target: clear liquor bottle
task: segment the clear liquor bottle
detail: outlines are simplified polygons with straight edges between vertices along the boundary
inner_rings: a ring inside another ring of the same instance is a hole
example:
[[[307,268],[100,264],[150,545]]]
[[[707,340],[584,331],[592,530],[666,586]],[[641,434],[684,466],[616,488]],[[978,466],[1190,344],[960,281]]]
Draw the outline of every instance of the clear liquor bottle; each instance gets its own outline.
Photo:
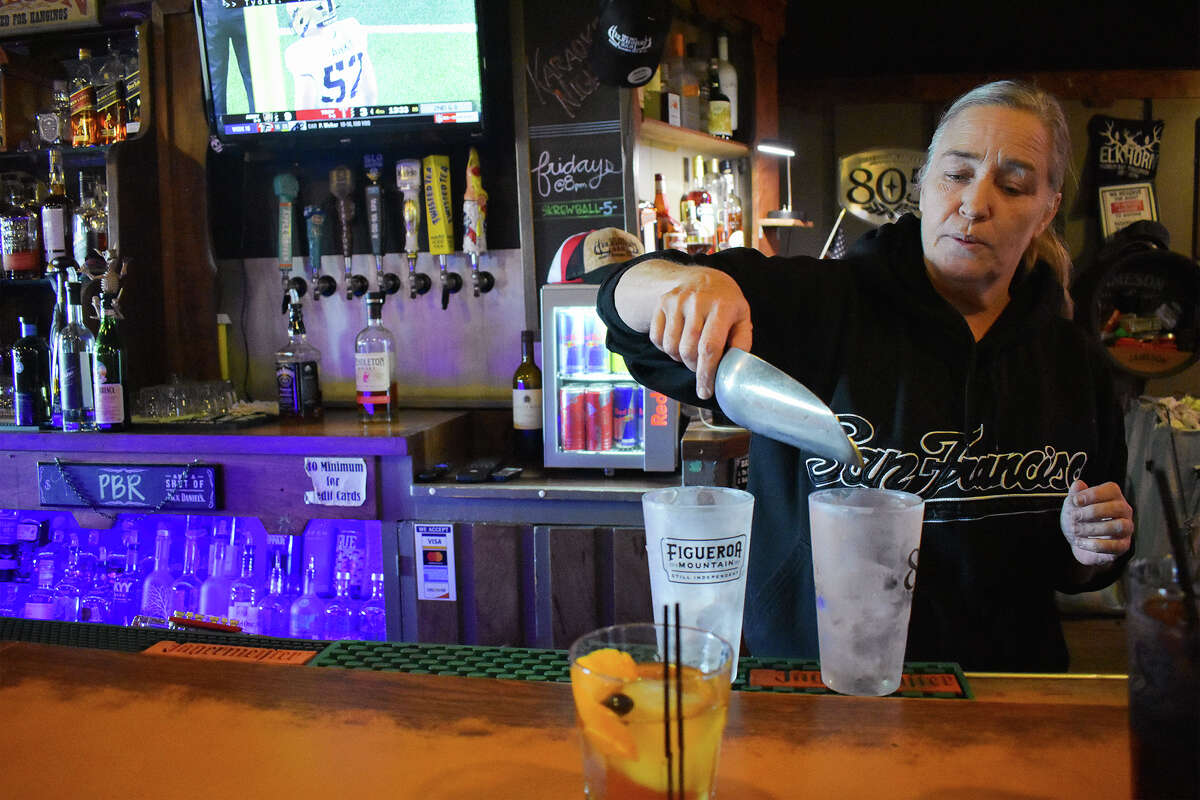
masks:
[[[126,532],[125,539],[126,550],[123,570],[113,579],[113,603],[111,620],[113,624],[128,625],[139,612],[141,593],[141,584],[144,577],[139,562],[139,548],[136,530]]]
[[[79,541],[78,568],[82,571],[95,574],[106,569],[107,559],[107,552],[101,540],[101,532],[96,529],[88,529],[85,535],[80,536]]]
[[[720,166],[724,200],[722,213],[724,226],[726,231],[726,247],[739,247],[744,245],[743,218],[743,208],[741,198],[737,193],[736,180],[731,162],[727,160],[721,162]]]
[[[210,549],[209,574],[202,584],[200,591],[199,611],[203,614],[216,617],[228,617],[229,611],[230,592],[235,578],[233,567],[237,563],[235,558],[236,550],[230,543],[227,535],[221,537],[219,528],[218,536],[214,539]]]
[[[55,594],[55,620],[75,622],[80,620],[80,601],[86,589],[90,586],[91,576],[80,568],[78,539],[76,534],[72,534],[68,555],[67,565],[62,578],[54,588]]]
[[[543,457],[542,393],[542,374],[534,359],[534,332],[526,330],[521,332],[522,358],[514,373],[512,383],[512,408],[516,458],[520,463],[528,465],[541,465]]]
[[[169,607],[172,599],[171,586],[174,580],[169,563],[171,542],[169,529],[161,526],[156,533],[154,560],[154,568],[146,577],[142,587],[141,614],[167,619],[172,609]]]
[[[195,612],[199,610],[199,599],[202,582],[197,574],[197,565],[200,558],[200,547],[203,531],[196,529],[188,529],[185,535],[185,542],[183,572],[170,586],[170,612]]]
[[[380,291],[366,293],[367,324],[356,336],[354,344],[356,397],[360,412],[360,420],[364,423],[386,423],[392,420],[396,395],[395,355],[396,345],[394,335],[382,322],[382,310],[385,294]]]
[[[100,195],[105,194],[103,182],[95,176],[82,171],[79,174],[79,203],[72,214],[71,229],[72,253],[75,260],[90,275],[95,276],[104,271],[107,265],[104,254],[108,249],[108,240],[107,212],[102,209]]]
[[[335,577],[335,597],[327,605],[324,612],[324,638],[330,640],[352,639],[355,633],[357,614],[356,604],[350,596],[350,573],[339,571]]]
[[[20,618],[23,614],[25,600],[21,595],[21,585],[13,583],[0,583],[0,617]]]
[[[714,242],[716,226],[716,209],[712,196],[706,188],[706,163],[704,155],[696,155],[693,160],[693,165],[690,190],[687,197],[693,202],[697,223],[701,230],[701,234],[711,249]]]
[[[62,151],[58,148],[49,148],[48,156],[49,193],[41,205],[40,214],[45,263],[52,264],[56,258],[70,255],[72,251],[70,237],[73,212],[73,204],[66,192]]]
[[[266,636],[285,637],[289,634],[290,606],[284,595],[284,573],[281,554],[277,553],[269,575],[268,592],[257,605],[257,615],[258,633]]]
[[[87,48],[78,48],[78,61],[72,64],[73,72],[70,83],[71,123],[72,143],[73,147],[89,147],[99,143],[98,120],[96,110],[96,93],[93,74],[91,49]]]
[[[89,587],[83,595],[80,601],[79,618],[80,622],[103,623],[113,623],[114,584],[105,568],[94,573]]]
[[[319,419],[322,414],[322,405],[319,375],[320,352],[308,342],[298,293],[293,290],[290,294],[289,311],[289,339],[276,354],[275,361],[280,417],[283,422]]]
[[[20,182],[13,179],[7,186],[7,203],[0,214],[0,259],[6,279],[41,279],[45,272],[45,263],[42,258],[39,233],[40,219],[37,209],[31,210],[26,203],[26,198]]]
[[[28,593],[23,604],[21,617],[31,620],[55,620],[55,613],[57,596],[53,587],[52,570],[43,570],[39,568],[37,586]]]
[[[359,631],[360,638],[364,640],[385,641],[387,637],[386,624],[386,603],[384,593],[383,573],[371,573],[371,595],[363,604],[358,613]]]
[[[67,288],[75,262],[65,256],[60,256],[51,263],[48,272],[55,285],[55,303],[52,310],[49,342],[50,360],[50,403],[51,427],[62,428],[61,382],[61,365],[58,359],[58,340],[63,327],[67,324],[68,308],[68,293]]]
[[[244,632],[249,633],[258,633],[257,608],[258,588],[254,578],[255,548],[253,544],[247,543],[244,549],[240,576],[230,586],[229,618],[239,621]]]
[[[316,593],[315,558],[310,557],[304,575],[303,592],[291,605],[290,613],[289,634],[292,638],[311,639],[320,639],[323,634],[323,626],[325,603]]]
[[[45,582],[52,588],[61,577],[65,569],[68,554],[67,550],[65,530],[60,525],[52,525],[50,539],[45,546],[38,550],[35,559],[35,580],[39,585]]]
[[[46,341],[37,335],[36,325],[22,316],[19,320],[20,337],[11,349],[14,393],[14,420],[17,425],[32,426],[44,424],[49,420],[49,350]]]
[[[101,292],[102,319],[95,340],[92,370],[94,386],[94,422],[96,429],[104,431],[121,431],[128,426],[129,416],[124,353],[115,310],[113,306],[115,298],[111,293]]]
[[[62,430],[67,431],[90,430],[94,425],[94,393],[92,368],[95,348],[95,338],[84,324],[82,307],[80,303],[81,285],[72,281],[68,286],[68,321],[57,337],[57,353],[60,372],[60,388],[62,408]]]

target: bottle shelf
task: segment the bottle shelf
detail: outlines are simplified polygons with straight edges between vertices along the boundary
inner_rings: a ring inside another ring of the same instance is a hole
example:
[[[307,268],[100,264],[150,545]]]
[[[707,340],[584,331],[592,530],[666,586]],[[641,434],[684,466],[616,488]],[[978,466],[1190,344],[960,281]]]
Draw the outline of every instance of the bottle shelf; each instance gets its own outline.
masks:
[[[715,137],[703,132],[671,125],[654,119],[642,119],[637,137],[642,141],[662,149],[673,150],[681,149],[711,157],[733,159],[748,157],[750,151],[749,146],[740,142]]]

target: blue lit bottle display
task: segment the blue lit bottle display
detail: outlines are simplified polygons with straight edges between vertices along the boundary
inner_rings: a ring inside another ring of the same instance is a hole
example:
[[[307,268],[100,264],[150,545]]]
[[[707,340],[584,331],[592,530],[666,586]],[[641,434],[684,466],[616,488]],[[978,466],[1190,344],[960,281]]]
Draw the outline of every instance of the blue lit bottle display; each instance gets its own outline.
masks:
[[[53,570],[38,569],[38,585],[27,595],[24,603],[22,616],[26,619],[35,620],[51,620],[55,618],[56,601],[57,597],[53,587]]]
[[[257,605],[257,617],[258,633],[267,636],[284,637],[288,636],[290,609],[284,595],[284,576],[281,564],[281,555],[277,552],[270,572],[268,593]]]
[[[244,550],[240,577],[233,582],[230,591],[229,618],[240,621],[242,630],[247,633],[258,633],[257,616],[257,589],[254,582],[254,545],[247,543]]]
[[[310,557],[304,574],[303,593],[292,604],[290,611],[289,635],[294,638],[313,639],[321,639],[323,632],[322,628],[324,616],[325,603],[316,593],[315,558]]]
[[[218,617],[227,617],[229,613],[229,603],[230,593],[235,576],[233,572],[235,549],[229,542],[227,534],[221,535],[222,528],[218,528],[218,534],[212,543],[210,550],[209,575],[201,585],[200,594],[199,609],[202,614]]]
[[[330,601],[324,612],[324,638],[330,640],[349,639],[354,637],[355,633],[356,611],[355,604],[349,595],[350,583],[350,575],[346,572],[338,571],[335,578],[335,587],[336,597]]]
[[[113,594],[113,601],[111,621],[113,624],[128,625],[139,612],[141,596],[141,582],[144,576],[141,571],[139,561],[139,549],[136,530],[127,530],[125,534],[126,550],[124,568],[114,579],[112,588]]]
[[[90,584],[91,576],[80,569],[78,540],[76,535],[72,534],[67,563],[63,576],[55,587],[55,619],[70,622],[79,621],[80,602],[85,590]]]
[[[160,527],[156,534],[154,562],[154,568],[147,577],[143,585],[141,613],[145,615],[165,619],[170,617],[171,587],[174,580],[169,566],[170,544],[170,531],[164,527]]]
[[[197,563],[199,559],[200,538],[204,535],[203,530],[190,529],[186,531],[183,572],[172,584],[170,590],[170,612],[195,612],[199,610],[199,601],[202,582],[197,575]]]
[[[363,604],[359,612],[359,634],[361,639],[368,640],[382,641],[386,640],[386,602],[384,596],[383,573],[371,573],[371,595]]]

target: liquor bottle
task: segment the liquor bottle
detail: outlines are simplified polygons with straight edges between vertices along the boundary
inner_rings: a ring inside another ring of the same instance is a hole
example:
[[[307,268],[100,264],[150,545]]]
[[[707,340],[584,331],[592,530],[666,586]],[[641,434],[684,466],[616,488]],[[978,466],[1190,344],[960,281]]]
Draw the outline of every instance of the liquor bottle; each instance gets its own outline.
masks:
[[[67,288],[75,262],[67,256],[61,256],[51,262],[48,273],[54,282],[55,292],[55,302],[52,309],[49,342],[50,362],[50,376],[49,380],[51,427],[62,428],[61,380],[61,365],[58,358],[58,339],[63,327],[67,324],[68,308],[68,293]]]
[[[56,595],[53,586],[52,570],[43,570],[39,563],[37,586],[26,596],[21,615],[26,619],[33,620],[51,620],[55,619]]]
[[[323,638],[330,640],[350,639],[354,637],[357,615],[354,601],[350,598],[350,573],[338,571],[335,578],[335,598],[330,601],[324,610]]]
[[[360,638],[364,640],[377,641],[385,641],[387,637],[386,624],[386,602],[384,592],[384,578],[382,573],[371,573],[371,593],[358,612],[358,628]]]
[[[232,566],[236,563],[234,556],[236,551],[228,540],[228,535],[222,536],[219,528],[218,533],[214,539],[210,548],[209,574],[200,586],[199,613],[216,617],[228,617],[229,609],[230,593],[234,579]]]
[[[67,556],[65,532],[61,526],[55,525],[52,529],[49,541],[36,553],[35,564],[36,581],[39,585],[44,582],[52,588],[61,577],[65,568]]]
[[[93,573],[91,583],[81,597],[79,605],[79,621],[102,624],[113,623],[114,584],[108,573],[107,569],[99,569]]]
[[[268,592],[256,606],[258,633],[266,636],[285,637],[289,634],[290,606],[284,595],[284,572],[281,562],[281,554],[277,553],[269,575]]]
[[[382,324],[382,311],[385,295],[381,290],[366,293],[367,324],[356,336],[354,340],[356,397],[360,413],[360,421],[364,423],[391,422],[396,397],[395,354],[396,347],[394,335]]]
[[[699,112],[697,124],[694,128],[699,131],[708,132],[708,106],[709,100],[708,59],[701,56],[698,43],[694,42],[688,42],[685,49],[687,66],[696,77],[698,85],[698,108]]]
[[[14,420],[16,425],[31,426],[45,424],[49,418],[49,349],[45,340],[38,336],[34,323],[23,317],[19,319],[20,337],[11,349],[14,395]]]
[[[145,615],[165,619],[169,617],[172,610],[169,606],[172,600],[171,587],[174,581],[169,563],[171,542],[169,528],[159,527],[156,534],[153,570],[147,575],[142,587],[141,613]]]
[[[723,90],[720,82],[719,65],[718,59],[714,58],[709,61],[708,72],[708,109],[707,130],[709,134],[719,138],[732,139],[731,103],[730,98]]]
[[[706,177],[706,164],[704,155],[694,156],[691,185],[688,195],[694,206],[697,223],[701,230],[701,236],[711,250],[715,240],[716,222],[716,208],[711,195],[705,187]]]
[[[71,255],[73,248],[70,239],[73,205],[66,193],[62,151],[58,148],[49,148],[48,156],[49,194],[42,204],[40,212],[45,263],[52,264],[57,257]]]
[[[315,558],[310,557],[304,575],[303,592],[292,604],[290,610],[289,635],[294,638],[311,639],[320,639],[323,634],[323,626],[325,603],[316,593],[316,575]]]
[[[743,208],[741,199],[736,190],[736,182],[731,162],[727,160],[721,162],[720,166],[724,200],[722,213],[726,239],[725,246],[730,247],[739,247],[744,245],[743,219]]]
[[[258,633],[257,608],[258,589],[254,579],[254,544],[246,543],[243,553],[241,575],[231,584],[229,600],[229,618],[240,622],[242,630],[247,633]]]
[[[21,183],[13,179],[7,186],[7,203],[0,214],[0,260],[6,278],[15,280],[43,278],[45,271],[45,264],[42,259],[39,234],[40,220],[38,212],[29,210]]]
[[[198,529],[188,529],[185,534],[185,542],[183,572],[170,586],[170,605],[168,609],[172,612],[197,612],[199,608],[199,601],[202,582],[196,573],[199,560],[202,531]]]
[[[68,551],[67,564],[62,577],[55,587],[55,606],[54,619],[62,621],[75,622],[79,621],[80,601],[84,592],[91,580],[91,575],[82,570],[79,561],[79,548],[77,534],[72,534]]]
[[[100,208],[100,193],[104,191],[104,184],[94,176],[81,171],[79,175],[79,203],[73,211],[71,227],[72,253],[76,262],[83,267],[84,271],[93,276],[103,272],[107,265],[103,254],[108,250],[107,233],[107,213]]]
[[[141,582],[144,577],[139,562],[139,548],[136,530],[128,531],[125,536],[126,551],[123,570],[114,578],[112,589],[113,599],[111,620],[114,624],[129,625],[139,609],[141,594]]]
[[[128,425],[128,409],[124,354],[114,308],[114,296],[107,292],[101,292],[102,319],[95,340],[92,370],[94,386],[94,420],[96,429],[104,431],[123,431]]]
[[[141,112],[140,96],[141,88],[140,65],[136,44],[134,50],[123,55],[122,59],[124,67],[123,87],[126,106],[126,137],[137,134],[140,130]]]
[[[72,281],[68,286],[68,321],[57,337],[57,354],[60,372],[60,387],[62,411],[62,431],[90,430],[94,424],[94,395],[92,367],[95,348],[95,338],[83,323],[83,311],[80,303],[81,285]]]
[[[322,414],[322,404],[319,377],[320,352],[307,341],[299,295],[295,290],[291,290],[288,307],[289,319],[289,339],[276,354],[275,360],[280,419],[285,422],[319,419]]]
[[[671,215],[665,199],[662,173],[656,173],[654,177],[655,192],[654,203],[656,220],[655,235],[655,245],[657,249],[668,249],[677,246],[677,241],[680,230],[679,224]]]
[[[127,112],[123,81],[125,68],[122,57],[113,49],[111,39],[108,43],[108,54],[100,63],[95,75],[95,96],[96,114],[98,121],[98,144],[110,144],[124,140],[126,136],[126,118]]]
[[[680,123],[683,128],[700,129],[700,83],[695,73],[690,69],[685,54],[683,33],[676,33],[670,41],[670,55],[668,59],[669,90],[680,97]]]
[[[106,570],[107,562],[107,552],[101,541],[101,531],[94,529],[88,529],[85,536],[79,536],[79,550],[77,560],[77,564],[80,571],[94,574]]]
[[[542,406],[542,374],[534,359],[534,332],[527,330],[521,332],[522,358],[513,375],[512,409],[516,459],[521,463],[531,465],[541,465],[543,453]]]
[[[706,253],[711,248],[705,231],[698,218],[694,202],[690,199],[683,199],[682,204],[682,229],[684,237],[684,246],[687,253],[694,255]]]
[[[72,147],[85,147],[97,145],[99,141],[98,121],[96,110],[96,94],[93,79],[91,51],[87,48],[78,48],[78,60],[73,66],[74,70],[70,84]]]
[[[730,119],[732,131],[737,131],[739,127],[738,108],[738,84],[737,71],[729,60],[728,34],[721,32],[717,38],[717,57],[720,86],[730,103]]]

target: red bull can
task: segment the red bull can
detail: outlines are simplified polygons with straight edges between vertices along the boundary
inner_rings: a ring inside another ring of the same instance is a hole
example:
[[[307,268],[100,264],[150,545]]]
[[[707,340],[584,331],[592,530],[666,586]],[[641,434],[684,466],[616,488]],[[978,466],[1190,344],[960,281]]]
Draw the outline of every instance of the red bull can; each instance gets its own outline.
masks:
[[[610,356],[605,344],[607,329],[595,314],[588,314],[585,319],[584,348],[584,359],[586,373],[608,373],[610,369]]]
[[[605,451],[613,449],[613,388],[608,385],[593,385],[586,388],[586,449],[593,451]]]
[[[571,376],[582,375],[585,371],[584,353],[585,349],[585,332],[582,314],[571,310],[562,310],[557,312],[557,338],[559,369],[560,375]]]
[[[640,404],[640,387],[632,384],[618,384],[613,387],[613,447],[621,449],[632,449],[637,447],[639,443],[639,435],[638,408]]]
[[[644,418],[645,390],[639,386],[639,390],[635,393],[636,416],[637,448],[644,448]]]
[[[560,449],[564,451],[581,450],[586,448],[587,441],[586,426],[587,416],[585,387],[580,386],[566,386],[559,391],[559,435]]]

